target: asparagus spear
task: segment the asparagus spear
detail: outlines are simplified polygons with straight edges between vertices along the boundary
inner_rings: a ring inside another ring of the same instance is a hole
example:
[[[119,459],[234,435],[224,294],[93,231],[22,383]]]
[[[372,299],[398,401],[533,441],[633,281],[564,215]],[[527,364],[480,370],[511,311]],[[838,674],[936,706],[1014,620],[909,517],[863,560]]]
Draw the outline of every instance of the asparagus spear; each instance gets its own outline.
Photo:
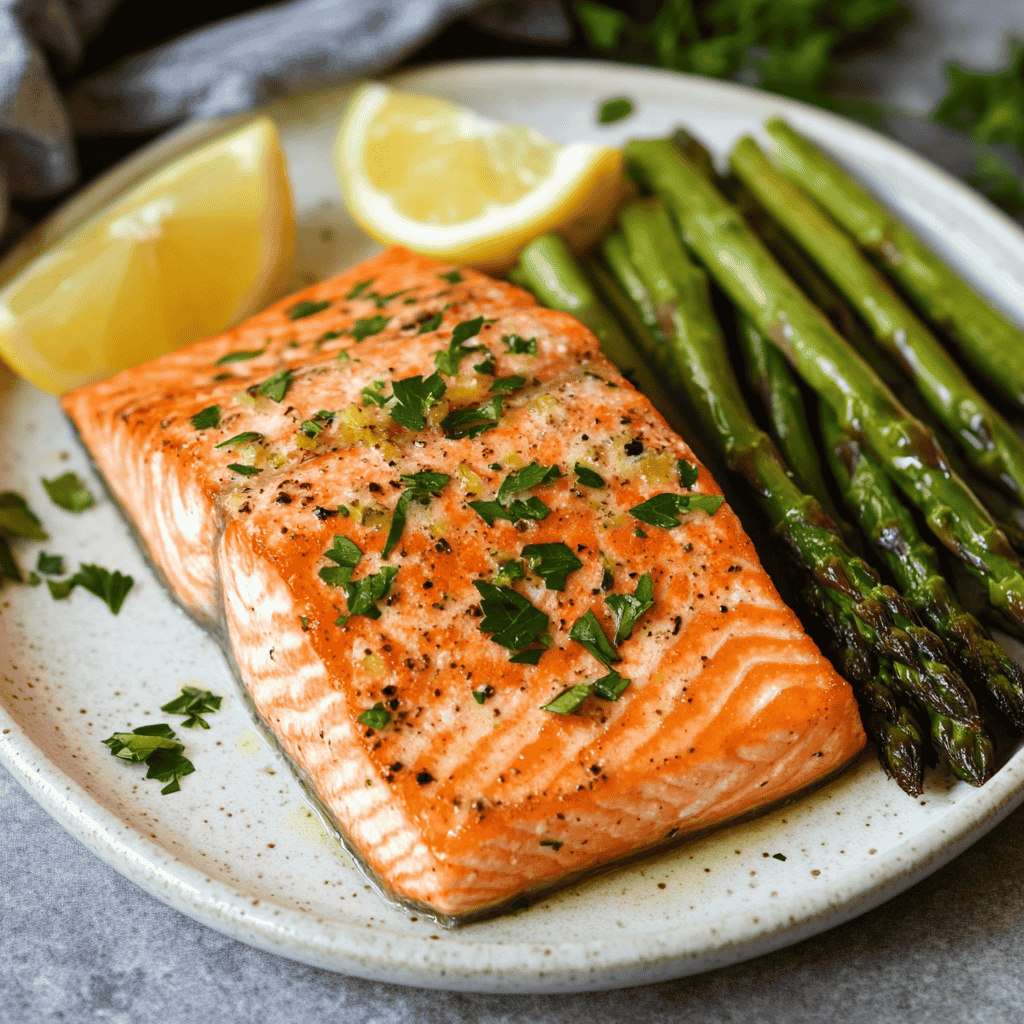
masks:
[[[779,536],[810,575],[833,620],[838,620],[842,631],[855,630],[905,696],[920,702],[928,710],[933,741],[945,752],[955,773],[977,785],[991,772],[992,748],[981,728],[973,696],[949,665],[940,639],[914,623],[911,610],[893,589],[882,585],[875,571],[846,546],[816,499],[799,491],[770,439],[756,425],[743,400],[729,363],[719,328],[710,307],[704,275],[687,260],[674,235],[667,214],[656,204],[641,202],[628,205],[619,217],[631,263],[670,327],[659,353],[676,367],[672,376],[685,382],[686,392],[706,428],[714,434],[730,465],[748,480]]]
[[[752,139],[746,136],[736,145],[729,160],[733,171],[769,213],[813,259],[863,317],[877,343],[903,367],[938,420],[959,440],[965,454],[975,468],[993,479],[1009,481],[1019,495],[1024,496],[1024,445],[999,413],[989,404],[920,320],[913,314],[860,252],[851,238],[796,186],[771,164]]]
[[[949,334],[970,361],[1017,406],[1024,409],[1024,331],[1007,320],[953,272],[914,235],[821,150],[778,117],[767,122],[765,127],[775,144],[775,155],[787,174],[803,186],[824,209],[891,275],[932,321]]]
[[[821,407],[822,431],[829,462],[851,512],[856,516],[874,549],[891,571],[911,607],[943,638],[967,679],[991,693],[997,706],[1016,727],[1024,729],[1024,673],[989,635],[980,622],[965,610],[942,576],[935,552],[921,537],[911,515],[893,491],[891,483],[878,465],[840,430],[837,419],[829,407]]]
[[[866,445],[910,500],[920,508],[932,532],[985,586],[990,601],[1024,630],[1024,569],[1001,531],[973,493],[953,473],[932,431],[909,414],[866,362],[842,340],[826,319],[792,282],[740,216],[698,172],[692,169],[671,143],[663,141],[633,141],[626,146],[626,156],[670,207],[690,244],[733,301],[750,316],[765,336],[783,352],[802,378],[836,412],[844,433]]]

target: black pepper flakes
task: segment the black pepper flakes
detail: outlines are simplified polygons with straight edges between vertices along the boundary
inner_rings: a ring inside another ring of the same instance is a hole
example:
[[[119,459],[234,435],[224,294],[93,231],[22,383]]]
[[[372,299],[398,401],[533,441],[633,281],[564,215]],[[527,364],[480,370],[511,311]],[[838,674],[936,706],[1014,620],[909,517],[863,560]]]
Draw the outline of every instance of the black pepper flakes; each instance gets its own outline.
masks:
[[[417,773],[416,778],[417,783],[421,786],[426,785],[434,781],[434,777],[426,770],[422,770]]]
[[[339,511],[335,510],[330,510],[318,505],[314,509],[314,516],[321,521],[337,516]]]

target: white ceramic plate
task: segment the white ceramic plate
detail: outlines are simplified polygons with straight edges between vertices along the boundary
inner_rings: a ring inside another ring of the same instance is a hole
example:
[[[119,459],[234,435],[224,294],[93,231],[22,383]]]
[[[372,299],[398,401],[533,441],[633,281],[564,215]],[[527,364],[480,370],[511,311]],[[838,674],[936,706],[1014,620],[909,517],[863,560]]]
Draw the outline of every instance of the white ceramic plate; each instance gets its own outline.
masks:
[[[884,777],[869,754],[843,778],[790,807],[561,893],[519,914],[449,932],[383,903],[310,813],[282,758],[254,731],[218,646],[176,607],[150,574],[125,525],[106,498],[80,516],[64,512],[48,501],[39,480],[73,468],[102,494],[55,401],[0,370],[0,489],[18,489],[42,516],[53,540],[19,550],[23,566],[34,562],[39,549],[130,573],[137,581],[118,618],[84,590],[56,605],[45,588],[7,587],[0,596],[0,757],[31,795],[95,853],[160,899],[230,936],[300,961],[369,978],[429,987],[500,992],[574,991],[654,982],[740,961],[821,932],[895,895],[961,852],[1024,800],[1024,754],[1018,753],[982,790],[929,777],[925,798],[912,801]],[[661,135],[682,123],[722,157],[737,138],[777,112],[835,152],[1015,317],[1024,322],[1024,237],[1014,225],[973,193],[905,150],[845,121],[791,102],[730,85],[670,73],[583,62],[466,62],[400,75],[400,87],[447,97],[502,120],[530,123],[555,139],[621,142],[634,135]],[[299,220],[299,251],[294,287],[334,272],[376,251],[338,204],[329,152],[345,90],[339,89],[282,103],[269,111],[280,127],[291,170]],[[101,741],[113,732],[166,718],[158,709],[191,680],[226,696],[208,731],[181,731],[196,770],[171,797],[111,756]],[[171,134],[83,195],[51,229],[52,234],[164,160],[224,126],[198,125]],[[602,128],[594,117],[601,100],[622,94],[637,107],[630,118]]]

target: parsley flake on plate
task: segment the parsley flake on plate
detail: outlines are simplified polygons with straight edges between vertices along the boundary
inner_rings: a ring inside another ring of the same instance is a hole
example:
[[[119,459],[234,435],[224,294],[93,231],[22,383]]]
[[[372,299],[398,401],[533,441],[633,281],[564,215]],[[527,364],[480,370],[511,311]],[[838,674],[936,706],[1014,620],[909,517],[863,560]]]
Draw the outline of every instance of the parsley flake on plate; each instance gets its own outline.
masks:
[[[190,422],[193,428],[197,430],[203,430],[217,427],[219,425],[221,410],[219,405],[213,405],[205,408],[190,418]]]
[[[112,573],[96,565],[82,564],[78,572],[66,580],[58,582],[47,580],[47,585],[54,600],[66,599],[77,586],[81,586],[105,602],[113,614],[118,614],[125,598],[133,585],[133,578],[116,571]]]
[[[589,610],[578,619],[569,632],[569,638],[578,642],[607,667],[613,663],[621,660],[615,649],[608,641],[593,611]]]
[[[307,300],[303,300],[286,309],[285,313],[289,320],[294,321],[312,316],[326,310],[332,303],[328,300],[319,301]]]
[[[714,495],[662,493],[628,510],[631,515],[649,525],[664,528],[676,527],[680,525],[678,514],[699,510],[712,516],[723,503],[723,497]]]
[[[186,716],[181,726],[188,728],[199,726],[205,729],[209,729],[209,724],[200,716],[218,711],[223,698],[215,695],[210,691],[191,686],[183,686],[181,695],[168,703],[161,706],[161,710],[166,713]]]
[[[32,513],[23,497],[15,492],[10,491],[0,493],[0,532],[31,540],[49,540],[48,534],[42,529],[40,520]],[[44,480],[44,486],[48,483]]]
[[[616,627],[614,642],[616,647],[629,638],[637,622],[654,605],[653,592],[653,583],[649,573],[644,573],[640,578],[633,594],[610,594],[605,597],[605,603],[611,611]]]
[[[560,591],[564,590],[568,574],[583,567],[583,563],[564,542],[554,542],[528,545],[522,549],[521,554],[528,567],[544,580],[546,589]]]
[[[145,777],[168,783],[160,792],[164,795],[180,791],[179,779],[195,771],[194,766],[183,754],[184,746],[176,741],[174,731],[165,723],[140,727],[130,732],[115,733],[102,742],[110,748],[112,754],[129,763],[146,763],[149,769]]]
[[[76,512],[81,512],[93,506],[95,502],[93,495],[82,483],[75,473],[69,471],[52,480],[42,478],[42,482],[53,503],[69,511]]]
[[[607,100],[601,104],[598,114],[598,122],[603,125],[612,123],[624,119],[632,113],[634,108],[633,102],[626,97],[618,97]]]
[[[64,571],[63,564],[63,557],[60,555],[50,555],[40,551],[38,557],[36,570],[46,575],[63,575]]]

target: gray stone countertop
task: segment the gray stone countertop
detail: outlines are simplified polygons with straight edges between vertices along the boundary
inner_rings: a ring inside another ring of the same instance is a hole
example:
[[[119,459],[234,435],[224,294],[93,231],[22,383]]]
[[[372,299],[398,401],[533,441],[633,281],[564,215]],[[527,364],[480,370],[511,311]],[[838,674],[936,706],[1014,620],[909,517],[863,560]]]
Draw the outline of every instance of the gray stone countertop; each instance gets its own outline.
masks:
[[[363,981],[295,963],[233,941],[165,906],[92,855],[34,803],[6,771],[0,768],[0,1024],[43,1024],[49,1022],[132,1024],[143,1020],[166,1024],[284,1024],[337,1021],[353,1024],[422,1024],[457,1022],[504,1024],[698,1021],[702,1024],[799,1024],[829,1020],[835,1024],[1006,1022],[1024,1019],[1024,809],[1018,810],[958,859],[884,906],[822,935],[746,963],[675,982],[598,994],[543,996],[495,996],[428,991]],[[918,18],[887,55],[863,60],[852,72],[874,92],[913,113],[925,113],[942,90],[942,64],[951,57],[981,68],[1003,63],[1007,32],[1024,37],[1024,6],[1017,0],[917,0]]]

